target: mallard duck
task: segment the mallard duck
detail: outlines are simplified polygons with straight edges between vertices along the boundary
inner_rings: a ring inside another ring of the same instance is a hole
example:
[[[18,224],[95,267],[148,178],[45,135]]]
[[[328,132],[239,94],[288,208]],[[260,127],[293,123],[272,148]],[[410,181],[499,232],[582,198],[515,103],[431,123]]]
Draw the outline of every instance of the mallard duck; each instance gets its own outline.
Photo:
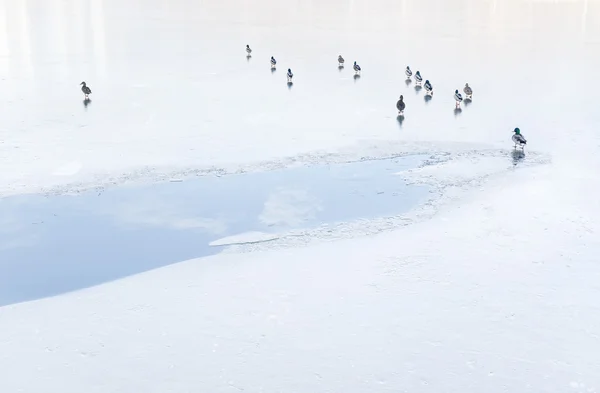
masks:
[[[80,86],[81,85],[82,85],[81,89],[85,96],[85,99],[88,99],[88,95],[92,93],[91,89],[88,86],[87,88],[86,82],[81,82]]]
[[[344,58],[340,55],[338,57],[338,63],[340,67],[343,67],[345,62]]]
[[[421,75],[420,72],[421,71],[417,71],[414,77],[417,83],[417,84],[421,84],[422,80],[423,80]]]
[[[246,51],[248,56],[250,56],[252,52],[252,49],[248,46],[250,45],[246,45]]]
[[[275,59],[273,58],[275,57],[271,57],[270,61],[271,65],[271,68],[275,68],[276,67],[276,63],[277,63]]]
[[[425,89],[428,94],[431,95],[433,94],[433,88],[429,80],[426,80],[424,86]]]
[[[357,63],[355,60],[353,67],[357,75],[358,74],[361,72],[361,68]]]
[[[411,78],[413,74],[409,66],[407,66],[405,72],[406,75],[409,80]]]
[[[287,79],[288,83],[291,83],[292,82],[293,74],[290,68],[289,70],[288,68],[287,73]]]
[[[402,94],[397,102],[396,106],[399,112],[399,115],[403,115],[403,113],[405,109],[405,104],[403,100],[403,96]]]
[[[455,91],[454,97],[456,101],[456,108],[458,108],[460,107],[460,103],[463,101],[463,97],[462,96],[459,92],[460,91],[456,90]]]
[[[514,128],[514,133],[512,137],[512,141],[513,141],[515,145],[515,149],[520,146],[522,150],[523,149],[527,142],[525,138],[521,135],[520,130],[519,128]]]
[[[471,88],[467,82],[463,90],[467,99],[471,99],[472,97],[473,92]]]

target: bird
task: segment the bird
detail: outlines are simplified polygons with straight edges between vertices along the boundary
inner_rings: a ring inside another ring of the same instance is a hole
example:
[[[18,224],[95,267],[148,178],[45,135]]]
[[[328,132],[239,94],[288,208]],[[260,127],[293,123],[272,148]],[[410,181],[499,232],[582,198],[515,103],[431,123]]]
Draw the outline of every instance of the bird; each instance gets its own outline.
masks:
[[[250,45],[246,45],[246,51],[248,56],[250,56],[252,52],[252,49],[248,46]]]
[[[460,107],[460,103],[463,101],[463,97],[462,96],[458,91],[459,90],[455,90],[454,99],[455,97],[456,103],[456,108],[458,108]]]
[[[274,57],[271,57],[270,64],[271,62],[271,68],[275,68],[276,67],[276,63],[277,63]]]
[[[515,145],[516,150],[517,146],[522,148],[523,149],[527,142],[525,138],[521,135],[520,130],[519,128],[514,128],[514,133],[512,137],[512,141],[513,141]]]
[[[288,83],[291,83],[292,82],[293,74],[291,70],[292,69],[288,69],[287,74],[287,79]]]
[[[88,99],[89,94],[93,93],[92,92],[90,88],[86,85],[86,82],[81,82],[80,86],[81,85],[82,85],[81,89],[85,96],[85,99]]]
[[[417,71],[414,77],[417,83],[417,84],[421,84],[422,80],[422,75],[421,77],[420,71]]]
[[[343,67],[344,65],[345,60],[344,59],[340,54],[338,57],[338,63],[340,67]]]
[[[426,80],[424,86],[425,89],[428,94],[431,95],[433,94],[433,88],[429,80]]]
[[[463,90],[467,99],[472,99],[472,95],[473,93],[472,89],[467,82]]]
[[[355,60],[354,63],[353,67],[357,75],[358,74],[361,72],[361,68],[357,63]]]
[[[405,72],[405,73],[407,77],[407,79],[410,79],[412,76],[412,72],[409,66],[407,66]]]
[[[405,104],[403,100],[403,95],[400,95],[400,97],[398,101],[397,100],[396,108],[398,109],[399,113],[399,115],[403,115],[405,108]]]

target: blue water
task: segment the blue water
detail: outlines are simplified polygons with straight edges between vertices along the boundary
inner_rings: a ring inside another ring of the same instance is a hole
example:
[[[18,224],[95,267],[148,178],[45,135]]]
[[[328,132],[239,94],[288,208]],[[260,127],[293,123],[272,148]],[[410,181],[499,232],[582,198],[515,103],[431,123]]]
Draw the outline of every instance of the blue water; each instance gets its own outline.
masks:
[[[117,187],[101,193],[91,191],[74,196],[54,196],[28,195],[0,199],[0,306],[69,292],[188,259],[219,253],[222,248],[209,246],[210,242],[224,237],[252,231],[280,233],[293,229],[310,228],[324,224],[397,215],[409,210],[426,197],[428,190],[425,186],[407,186],[395,172],[416,167],[425,160],[426,156],[409,156],[400,158],[298,168],[248,174],[201,177],[181,182],[169,182],[133,187]]]

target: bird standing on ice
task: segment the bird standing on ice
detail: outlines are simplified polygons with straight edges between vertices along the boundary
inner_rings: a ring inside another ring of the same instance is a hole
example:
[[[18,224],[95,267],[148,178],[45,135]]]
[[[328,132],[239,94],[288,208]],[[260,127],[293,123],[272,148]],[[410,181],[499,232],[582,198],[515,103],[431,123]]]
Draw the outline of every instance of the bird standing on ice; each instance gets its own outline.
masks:
[[[343,67],[345,62],[344,58],[340,55],[338,57],[338,63],[339,67]]]
[[[251,56],[252,50],[249,46],[250,45],[246,45],[246,48],[247,56]]]
[[[460,103],[463,101],[463,97],[462,96],[458,91],[459,90],[455,90],[454,99],[455,97],[456,103],[456,108],[458,108],[460,107]]]
[[[426,80],[424,85],[425,91],[426,89],[427,94],[432,95],[433,93],[433,88],[429,80]]]
[[[287,81],[288,83],[292,83],[293,74],[290,68],[289,70],[288,68],[287,73]]]
[[[466,97],[465,98],[470,100],[472,97],[473,92],[471,87],[470,87],[468,83],[467,82],[463,90],[463,93],[464,91]]]
[[[409,66],[407,66],[405,72],[405,73],[407,77],[407,79],[410,79],[411,78],[413,74]]]
[[[521,135],[520,130],[519,128],[515,128],[514,133],[512,137],[512,141],[513,141],[515,145],[515,149],[520,146],[522,150],[523,149],[527,142],[525,138]]]
[[[399,115],[403,115],[405,108],[405,104],[403,100],[403,96],[402,94],[397,102],[396,106],[399,112]]]
[[[355,60],[353,67],[357,75],[358,74],[361,72],[361,68],[357,63]]]
[[[87,87],[86,82],[81,82],[80,86],[81,85],[82,85],[81,89],[85,96],[85,99],[88,99],[89,94],[93,93],[89,87]]]
[[[421,73],[420,75],[420,71],[417,71],[414,77],[417,83],[417,84],[421,84],[423,79],[422,78]]]
[[[271,67],[272,69],[276,68],[276,63],[277,63],[275,59],[274,60],[274,56],[273,58],[272,56],[270,61]]]

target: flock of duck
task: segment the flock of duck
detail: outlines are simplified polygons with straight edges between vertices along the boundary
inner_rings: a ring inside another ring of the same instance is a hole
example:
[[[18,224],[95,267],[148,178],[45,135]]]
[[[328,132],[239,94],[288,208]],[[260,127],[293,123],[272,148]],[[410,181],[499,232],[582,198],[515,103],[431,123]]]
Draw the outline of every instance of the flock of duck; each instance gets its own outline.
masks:
[[[515,128],[512,140],[515,145],[515,149],[519,146],[522,150],[528,141],[521,135],[519,128]],[[400,95],[399,99],[396,104],[399,116],[403,116],[406,105],[403,99],[403,95]],[[463,90],[465,96],[466,102],[470,102],[474,92],[467,82]],[[82,82],[80,85],[86,101],[89,101],[89,94],[92,94],[91,90],[86,84],[86,82]],[[459,109],[463,101],[463,97],[457,89],[454,93],[454,98],[456,102],[456,109]],[[429,80],[425,80],[424,87],[427,95],[433,96],[433,87]],[[414,78],[417,86],[421,86],[423,79],[420,71],[416,71]],[[287,69],[287,82],[290,87],[293,82],[293,74],[290,68]],[[407,66],[405,72],[407,79],[407,84],[410,83],[413,73],[409,66]],[[361,67],[354,60],[353,68],[357,77],[361,72]],[[345,60],[340,54],[338,57],[338,65],[341,70],[344,66]],[[271,70],[275,70],[277,62],[272,55],[270,60]],[[249,45],[246,45],[246,51],[248,59],[251,57],[252,50]]]
[[[467,82],[463,90],[465,94],[467,100],[471,101],[473,93],[472,89]],[[401,95],[399,100],[396,105],[399,112],[399,115],[403,115],[405,107],[405,104],[403,100],[403,96]],[[432,96],[433,94],[433,87],[429,80],[426,80],[423,86],[424,86],[427,95]],[[460,108],[460,105],[463,100],[462,96],[457,89],[455,91],[454,96],[456,103],[456,109]],[[419,70],[414,75],[417,86],[421,86],[423,79]],[[408,83],[411,79],[413,77],[413,73],[409,66],[407,66],[405,72]]]

